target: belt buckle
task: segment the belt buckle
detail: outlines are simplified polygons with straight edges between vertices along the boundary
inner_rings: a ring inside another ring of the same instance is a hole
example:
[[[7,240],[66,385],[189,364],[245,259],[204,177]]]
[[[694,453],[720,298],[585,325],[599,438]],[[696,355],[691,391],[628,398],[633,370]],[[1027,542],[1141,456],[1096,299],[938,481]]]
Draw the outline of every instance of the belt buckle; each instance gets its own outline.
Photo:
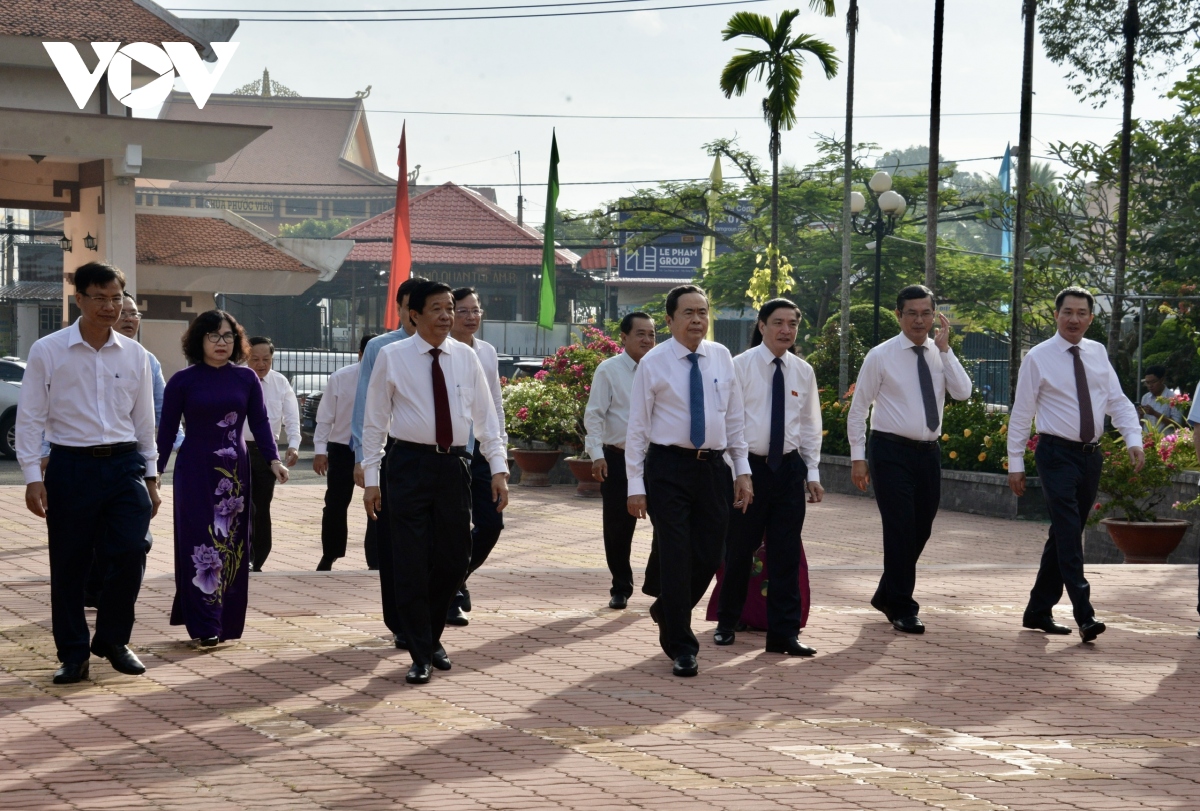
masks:
[[[450,454],[450,450],[448,446],[445,450],[439,445],[435,443],[434,445],[435,449],[435,453],[439,454],[448,455]]]
[[[700,461],[707,461],[711,452],[709,449],[697,449],[695,458]]]
[[[106,445],[104,446],[99,446],[93,447],[92,452],[93,457],[96,458],[110,457],[112,454],[112,445]]]
[[[1094,443],[1083,443],[1082,448],[1083,454],[1088,455],[1095,453],[1099,446],[1098,442]]]

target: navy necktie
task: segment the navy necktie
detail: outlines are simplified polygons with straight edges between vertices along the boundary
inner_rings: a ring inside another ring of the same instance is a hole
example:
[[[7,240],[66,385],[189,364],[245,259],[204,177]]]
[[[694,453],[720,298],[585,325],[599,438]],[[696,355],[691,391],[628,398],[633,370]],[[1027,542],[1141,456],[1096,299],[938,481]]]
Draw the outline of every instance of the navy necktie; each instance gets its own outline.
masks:
[[[917,355],[917,363],[918,375],[924,408],[926,425],[930,431],[936,432],[941,421],[935,395],[931,372],[925,357],[926,346],[922,345],[911,347]]]
[[[781,358],[774,358],[772,362],[775,366],[772,383],[772,393],[771,416],[769,446],[767,458],[767,465],[772,471],[776,471],[782,464],[784,440],[784,378]]]
[[[687,355],[692,364],[690,372],[690,438],[694,447],[698,449],[703,446],[706,435],[705,425],[703,381],[698,362],[701,355],[694,352]]]

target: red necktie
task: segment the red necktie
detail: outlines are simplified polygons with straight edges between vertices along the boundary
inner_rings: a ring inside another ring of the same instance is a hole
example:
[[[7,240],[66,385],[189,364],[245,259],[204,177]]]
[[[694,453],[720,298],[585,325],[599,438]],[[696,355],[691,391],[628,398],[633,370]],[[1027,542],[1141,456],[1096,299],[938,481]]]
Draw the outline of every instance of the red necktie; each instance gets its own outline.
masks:
[[[429,351],[432,358],[432,378],[435,420],[435,430],[436,444],[443,449],[448,449],[453,444],[453,429],[449,405],[448,393],[444,373],[440,366],[439,360],[442,350],[438,348],[433,348]]]
[[[1068,351],[1073,355],[1074,374],[1080,411],[1080,440],[1085,443],[1091,443],[1096,437],[1093,409],[1085,369],[1078,346],[1071,346]]]

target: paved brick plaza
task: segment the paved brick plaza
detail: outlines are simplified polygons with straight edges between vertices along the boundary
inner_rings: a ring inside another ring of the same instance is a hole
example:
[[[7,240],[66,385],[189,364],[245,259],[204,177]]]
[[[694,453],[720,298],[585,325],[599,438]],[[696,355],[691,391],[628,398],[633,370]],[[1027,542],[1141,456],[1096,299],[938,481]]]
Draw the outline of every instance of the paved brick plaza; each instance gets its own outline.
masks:
[[[764,654],[759,634],[742,634],[732,648],[716,648],[702,619],[701,675],[689,681],[673,678],[639,593],[625,612],[609,611],[597,502],[574,499],[569,488],[515,489],[508,528],[490,562],[474,577],[472,624],[445,636],[454,667],[419,689],[403,683],[409,657],[385,642],[373,574],[364,571],[360,545],[332,573],[317,573],[320,488],[290,485],[277,489],[275,550],[264,574],[253,576],[246,638],[202,653],[166,623],[172,595],[169,502],[154,526],[157,538],[142,594],[134,645],[150,670],[143,678],[121,676],[94,658],[91,683],[55,688],[44,530],[23,507],[22,488],[0,487],[0,809],[554,809],[950,809],[954,811],[1200,809],[1200,640],[1196,639],[1196,571],[1189,566],[1090,567],[1094,599],[1110,630],[1093,645],[1019,629],[1020,609],[1031,582],[1044,527],[944,512],[939,521],[917,584],[927,635],[903,637],[865,604],[880,566],[877,514],[869,500],[834,496],[810,511],[807,538],[815,606],[803,638],[820,652],[807,662]],[[644,562],[649,533],[641,532],[634,555]]]

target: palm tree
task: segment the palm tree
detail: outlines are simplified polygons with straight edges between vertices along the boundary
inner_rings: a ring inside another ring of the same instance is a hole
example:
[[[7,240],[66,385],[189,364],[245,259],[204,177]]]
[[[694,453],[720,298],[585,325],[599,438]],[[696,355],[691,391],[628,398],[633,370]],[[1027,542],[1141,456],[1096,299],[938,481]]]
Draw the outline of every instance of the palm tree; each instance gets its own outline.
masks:
[[[791,34],[791,23],[800,12],[794,9],[782,12],[774,23],[768,16],[750,12],[739,12],[733,15],[722,33],[724,41],[744,36],[761,40],[766,47],[760,50],[744,48],[731,58],[721,73],[720,86],[726,97],[745,95],[750,78],[761,81],[765,78],[768,93],[762,102],[763,115],[770,129],[770,152],[772,163],[771,234],[770,273],[771,296],[778,294],[778,170],[781,130],[791,130],[796,122],[796,105],[800,83],[803,77],[802,65],[806,54],[816,58],[828,79],[836,76],[839,62],[833,46],[808,34]],[[834,0],[810,0],[810,8],[826,17],[834,14]]]

